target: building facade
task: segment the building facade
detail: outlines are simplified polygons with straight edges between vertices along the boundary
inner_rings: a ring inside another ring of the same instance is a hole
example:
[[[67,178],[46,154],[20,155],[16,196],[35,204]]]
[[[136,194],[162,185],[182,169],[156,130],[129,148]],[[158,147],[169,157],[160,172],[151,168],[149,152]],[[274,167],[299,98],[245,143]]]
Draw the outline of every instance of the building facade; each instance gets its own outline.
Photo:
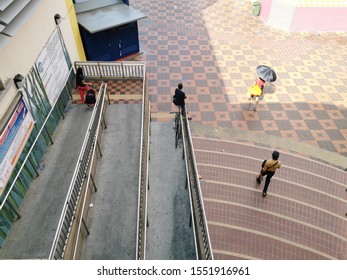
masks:
[[[289,0],[291,1],[283,0],[261,0],[261,10],[260,15],[267,24],[276,28],[289,31],[312,31],[317,32],[321,31],[324,32],[347,31],[347,0]]]

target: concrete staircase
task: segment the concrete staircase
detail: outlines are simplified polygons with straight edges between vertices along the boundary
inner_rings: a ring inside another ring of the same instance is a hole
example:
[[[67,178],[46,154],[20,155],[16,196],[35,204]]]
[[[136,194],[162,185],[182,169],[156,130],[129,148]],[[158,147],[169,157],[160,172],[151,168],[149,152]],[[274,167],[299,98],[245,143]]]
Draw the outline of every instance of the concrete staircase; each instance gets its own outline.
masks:
[[[347,211],[346,172],[331,166],[300,156],[287,153],[280,151],[280,159],[282,166],[271,180],[267,197],[263,198],[261,194],[264,182],[261,186],[256,183],[255,178],[264,159],[270,158],[273,150],[244,143],[223,141],[214,139],[193,138],[199,173],[202,177],[201,185],[214,255],[215,259],[343,259],[347,259],[347,219],[344,215]]]

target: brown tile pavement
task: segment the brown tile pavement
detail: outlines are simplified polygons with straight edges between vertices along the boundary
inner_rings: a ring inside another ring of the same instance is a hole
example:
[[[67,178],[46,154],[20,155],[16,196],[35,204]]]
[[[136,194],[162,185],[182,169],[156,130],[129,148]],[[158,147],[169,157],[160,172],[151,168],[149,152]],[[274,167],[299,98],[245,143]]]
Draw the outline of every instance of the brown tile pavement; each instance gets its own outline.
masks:
[[[274,29],[266,25],[261,18],[252,16],[252,5],[250,1],[239,0],[231,1],[226,0],[160,1],[149,2],[142,0],[132,0],[131,5],[145,14],[147,18],[139,22],[140,41],[142,54],[135,59],[147,61],[148,91],[151,97],[152,111],[162,117],[166,111],[174,110],[171,100],[171,95],[179,82],[183,82],[188,97],[187,106],[194,121],[209,125],[263,131],[268,134],[295,139],[301,142],[309,143],[330,151],[347,155],[346,146],[342,143],[346,139],[347,113],[345,106],[347,99],[345,84],[347,80],[347,36],[344,32],[328,33],[288,32]],[[278,75],[278,81],[266,86],[257,112],[253,114],[245,94],[248,87],[252,84],[255,77],[255,67],[259,64],[265,64],[273,67]],[[163,121],[159,116],[154,120]],[[326,130],[335,130],[327,134]]]
[[[97,92],[97,94],[102,82],[108,83],[106,90],[110,97],[110,104],[137,104],[142,102],[143,83],[142,80],[103,80],[105,81],[97,80],[87,80],[93,84],[91,88],[92,88]],[[80,104],[81,102],[79,94],[77,89],[75,89],[72,94],[72,102],[76,104]]]
[[[147,92],[150,96],[154,121],[171,121],[167,113],[176,110],[170,99],[178,83],[183,82],[187,97],[187,108],[195,123],[223,128],[260,133],[300,142],[347,156],[347,110],[345,106],[347,99],[345,84],[347,80],[347,34],[342,32],[328,33],[287,32],[274,29],[266,25],[261,18],[252,16],[252,5],[250,1],[238,0],[147,1],[143,0],[132,0],[131,5],[145,14],[147,18],[139,22],[141,54],[131,59],[147,61]],[[271,193],[264,201],[254,183],[254,174],[245,171],[233,174],[227,169],[200,165],[199,169],[204,175],[205,183],[206,207],[215,258],[220,259],[323,259],[328,257],[345,258],[346,242],[340,238],[331,239],[326,232],[314,233],[313,224],[344,238],[345,234],[341,228],[345,225],[335,212],[343,212],[342,202],[336,203],[329,190],[327,194],[321,193],[324,186],[319,185],[320,190],[305,189],[299,184],[292,184],[280,177],[290,175],[285,172],[272,180]],[[266,85],[257,112],[253,111],[246,97],[246,92],[256,76],[255,69],[258,64],[272,65],[278,76],[278,81]],[[142,85],[122,84],[112,85],[112,95],[136,95]],[[314,173],[325,172],[305,161],[303,168]],[[221,186],[211,182],[219,180],[232,183],[238,187]],[[300,169],[300,157],[287,158]],[[128,97],[114,102],[140,102]],[[300,217],[302,224],[293,224],[291,219]],[[210,199],[227,200],[229,204],[214,201]],[[281,215],[282,219],[274,218],[270,215]],[[336,181],[345,183],[343,176]],[[246,204],[247,209],[238,204]],[[224,224],[226,218],[232,219]],[[267,146],[272,143],[262,143]],[[259,154],[258,159],[264,158]]]
[[[194,136],[218,138],[229,136],[271,147],[281,142],[293,154],[282,157],[283,162],[290,163],[299,170],[303,170],[329,178],[330,174],[340,183],[339,196],[343,190],[347,176],[333,173],[327,165],[323,167],[295,155],[306,154],[310,157],[336,164],[341,167],[347,163],[342,156],[347,156],[347,110],[345,106],[347,99],[345,84],[347,73],[344,63],[347,59],[347,34],[343,32],[335,33],[312,33],[302,32],[292,33],[274,29],[266,25],[261,18],[252,16],[252,5],[250,1],[240,0],[230,1],[226,0],[158,1],[133,0],[130,5],[146,14],[147,18],[139,22],[140,41],[142,54],[135,59],[147,61],[147,91],[152,102],[153,121],[171,121],[167,112],[176,110],[170,99],[178,82],[183,82],[187,97],[187,108],[193,119],[191,123]],[[309,175],[303,181],[304,188],[299,182],[291,183],[289,176],[295,176],[284,168],[281,175],[274,178],[271,184],[272,194],[264,200],[260,194],[261,190],[254,185],[254,175],[258,167],[251,171],[233,172],[229,169],[200,165],[199,169],[205,181],[203,188],[205,204],[215,259],[303,259],[346,258],[346,243],[343,231],[345,203],[337,198],[335,189],[328,179],[320,180]],[[278,81],[266,85],[257,112],[253,111],[246,97],[247,88],[252,84],[256,76],[255,69],[258,64],[272,65],[278,76]],[[259,161],[268,155],[269,151],[245,146],[252,156]],[[214,149],[227,151],[230,147],[222,142],[215,144]],[[213,202],[206,198],[224,200],[235,205]],[[213,146],[205,143],[199,148],[208,150]],[[331,157],[326,150],[340,155]],[[236,205],[246,205],[253,208],[246,209]],[[220,181],[232,184],[227,186],[221,185]],[[299,219],[300,223],[293,223],[291,219]],[[243,222],[249,222],[249,227],[244,227]],[[323,191],[327,183],[327,194]],[[282,218],[274,221],[279,214]],[[315,190],[316,180],[319,190]],[[314,227],[322,227],[321,232]],[[342,236],[335,239],[334,234]]]

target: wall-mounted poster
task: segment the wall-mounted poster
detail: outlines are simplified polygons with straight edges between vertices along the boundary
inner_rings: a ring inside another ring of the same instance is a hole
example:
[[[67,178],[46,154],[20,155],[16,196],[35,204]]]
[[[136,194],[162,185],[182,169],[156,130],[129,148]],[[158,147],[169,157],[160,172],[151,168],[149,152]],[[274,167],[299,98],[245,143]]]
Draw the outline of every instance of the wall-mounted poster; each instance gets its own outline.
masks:
[[[21,99],[12,115],[4,129],[1,133],[0,138],[0,195],[1,195],[21,154],[24,147],[27,141],[34,126],[34,120],[23,99]]]
[[[65,56],[61,40],[60,39],[60,34],[56,28],[49,40],[44,48],[41,52],[35,64],[41,78],[49,100],[51,105],[53,106],[59,97],[62,90],[65,85],[69,75],[69,68],[65,58]]]

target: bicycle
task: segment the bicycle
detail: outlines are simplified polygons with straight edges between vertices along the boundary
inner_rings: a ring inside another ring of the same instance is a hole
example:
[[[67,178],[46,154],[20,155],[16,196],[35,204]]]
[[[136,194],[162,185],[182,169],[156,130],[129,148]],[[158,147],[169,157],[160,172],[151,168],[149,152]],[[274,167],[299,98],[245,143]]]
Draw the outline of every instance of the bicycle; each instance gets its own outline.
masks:
[[[177,150],[178,144],[178,142],[181,137],[182,139],[182,131],[181,114],[181,109],[179,105],[178,108],[178,112],[170,112],[170,114],[176,113],[175,114],[175,123],[174,127],[175,133],[175,147]]]

